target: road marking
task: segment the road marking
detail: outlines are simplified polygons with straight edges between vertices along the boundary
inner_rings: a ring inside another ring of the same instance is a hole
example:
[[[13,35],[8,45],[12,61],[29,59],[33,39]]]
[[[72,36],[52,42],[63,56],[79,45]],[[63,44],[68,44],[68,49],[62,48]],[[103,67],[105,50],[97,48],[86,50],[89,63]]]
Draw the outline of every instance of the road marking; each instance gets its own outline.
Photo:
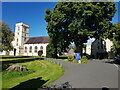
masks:
[[[117,66],[117,68],[120,72],[118,65],[114,64],[113,64],[116,68]]]

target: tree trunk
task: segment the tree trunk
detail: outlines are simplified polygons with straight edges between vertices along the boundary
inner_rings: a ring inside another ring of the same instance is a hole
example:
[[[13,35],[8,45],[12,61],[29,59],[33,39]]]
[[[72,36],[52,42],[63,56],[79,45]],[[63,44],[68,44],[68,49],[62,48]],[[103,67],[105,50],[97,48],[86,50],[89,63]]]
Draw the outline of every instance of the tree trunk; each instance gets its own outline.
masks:
[[[57,54],[57,43],[54,42],[53,46],[54,50],[53,56],[51,57],[56,58],[58,57]]]
[[[80,53],[82,56],[82,50],[83,50],[81,46],[77,46],[76,49],[76,53]]]
[[[75,53],[80,53],[81,57],[83,54],[83,43],[75,43],[76,48]]]
[[[54,53],[53,58],[58,58],[57,53],[57,47],[55,47],[55,49]]]
[[[6,51],[6,55],[9,56],[9,51]]]

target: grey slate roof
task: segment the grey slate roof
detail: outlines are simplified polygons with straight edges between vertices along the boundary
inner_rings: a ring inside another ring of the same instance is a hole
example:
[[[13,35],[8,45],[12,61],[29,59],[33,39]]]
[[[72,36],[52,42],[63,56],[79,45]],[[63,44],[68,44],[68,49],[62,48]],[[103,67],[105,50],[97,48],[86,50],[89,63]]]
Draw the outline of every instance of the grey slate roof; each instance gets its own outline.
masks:
[[[48,43],[49,37],[50,36],[42,36],[40,37],[31,37],[24,43],[27,44],[37,44],[44,43]]]

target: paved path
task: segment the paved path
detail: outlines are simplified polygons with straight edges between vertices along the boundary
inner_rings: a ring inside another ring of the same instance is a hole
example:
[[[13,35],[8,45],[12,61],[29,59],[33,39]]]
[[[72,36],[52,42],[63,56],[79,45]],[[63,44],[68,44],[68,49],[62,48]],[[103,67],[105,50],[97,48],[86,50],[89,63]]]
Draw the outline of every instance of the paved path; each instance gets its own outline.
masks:
[[[50,61],[56,63],[60,65],[62,65],[62,66],[65,70],[65,71],[64,75],[57,80],[50,84],[58,84],[63,83],[68,81],[72,86],[74,88],[101,88],[105,86],[111,88],[118,88],[118,70],[116,66],[115,68],[115,65],[107,63],[106,63],[99,61],[97,61],[93,60],[88,62],[90,63],[86,64],[79,64],[68,62],[61,61],[57,60],[51,60],[47,59],[47,61]]]

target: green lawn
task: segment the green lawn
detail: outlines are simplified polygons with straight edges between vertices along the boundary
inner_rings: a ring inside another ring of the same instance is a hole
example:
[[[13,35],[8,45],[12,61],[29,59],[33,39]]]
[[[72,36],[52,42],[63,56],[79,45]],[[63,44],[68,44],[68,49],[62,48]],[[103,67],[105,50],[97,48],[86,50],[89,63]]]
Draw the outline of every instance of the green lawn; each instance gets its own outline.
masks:
[[[13,89],[18,88],[32,88],[37,89],[48,84],[53,81],[57,79],[62,75],[63,75],[64,71],[64,69],[57,65],[53,63],[47,61],[41,60],[33,60],[35,61],[30,61],[18,63],[4,63],[3,61],[3,71],[1,72],[0,73],[2,73],[2,88],[15,88]],[[26,67],[27,67],[28,71],[21,72],[15,71],[8,71],[4,70],[10,65],[14,65],[12,64],[17,65],[22,65]],[[15,57],[13,60],[16,58],[17,58],[18,61],[20,59],[20,56],[18,60],[18,57]],[[25,58],[21,58],[24,59],[25,59]],[[25,57],[27,58],[29,57]],[[5,62],[5,59],[4,60]]]

